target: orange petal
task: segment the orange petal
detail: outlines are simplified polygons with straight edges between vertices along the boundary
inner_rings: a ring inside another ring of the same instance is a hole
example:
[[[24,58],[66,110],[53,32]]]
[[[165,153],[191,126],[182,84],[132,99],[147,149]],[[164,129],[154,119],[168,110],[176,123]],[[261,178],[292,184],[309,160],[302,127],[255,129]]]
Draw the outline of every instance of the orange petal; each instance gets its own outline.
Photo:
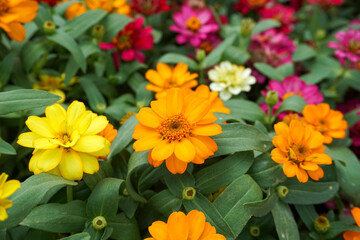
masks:
[[[318,164],[324,164],[328,165],[332,164],[332,159],[327,154],[323,153],[316,153],[311,155],[305,159],[308,162],[312,162]]]
[[[154,147],[152,151],[151,156],[154,161],[159,161],[164,160],[171,156],[174,152],[175,144],[174,142],[170,142],[167,140],[162,140]]]
[[[202,239],[203,240],[226,240],[226,239],[223,235],[217,234],[211,234],[213,235],[209,235]]]
[[[201,212],[197,210],[192,210],[186,216],[189,227],[190,225],[188,240],[198,240],[201,235],[202,234],[205,227],[205,224],[206,220],[205,215]]]
[[[134,128],[134,132],[132,136],[132,138],[136,139],[137,140],[147,135],[153,134],[157,132],[156,131],[154,128],[147,127],[141,124],[137,124]]]
[[[160,134],[156,133],[152,133],[154,134],[149,134],[141,138],[134,142],[133,147],[136,152],[148,150],[154,148],[157,144],[161,142],[161,138]]]
[[[311,135],[308,140],[307,143],[308,146],[312,149],[313,149],[317,148],[323,144],[324,138],[324,137],[320,132],[312,130],[308,130],[311,131]]]
[[[216,234],[216,230],[215,227],[214,227],[208,222],[206,222],[205,225],[203,232],[199,239],[199,240],[203,240],[206,237],[210,235]]]
[[[324,170],[323,172],[322,168],[319,167],[318,169],[314,171],[310,171],[308,170],[307,172],[311,179],[312,178],[314,180],[318,181],[320,179],[324,177]]]
[[[274,129],[278,136],[279,135],[283,137],[283,138],[287,139],[289,135],[289,129],[288,125],[283,122],[280,122],[274,125]]]
[[[152,128],[156,128],[160,126],[161,120],[159,116],[150,108],[148,107],[143,107],[145,108],[141,108],[138,114],[136,114],[136,119],[142,124],[148,127]]]
[[[164,63],[158,63],[156,67],[158,73],[161,77],[162,78],[166,81],[168,81],[172,79],[172,70],[169,65],[168,65]]]
[[[343,238],[346,240],[359,240],[360,238],[360,232],[352,231],[347,231],[343,233]]]
[[[163,162],[164,160],[159,161],[155,161],[151,156],[152,150],[151,150],[148,155],[148,160],[149,164],[155,167],[155,168],[160,166]]]
[[[199,139],[198,139],[195,137],[188,138],[194,146],[197,154],[203,158],[207,158],[212,155],[215,153],[211,151],[204,142]]]
[[[298,168],[298,166],[294,163],[290,161],[288,161],[284,163],[283,168],[284,174],[288,177],[294,177],[296,174],[296,172]]]
[[[297,167],[296,170],[296,175],[299,181],[299,182],[304,183],[308,181],[308,175],[305,170],[299,167]]]
[[[169,239],[172,240],[187,240],[188,238],[189,231],[189,227],[186,216],[183,212],[173,212],[169,217],[168,219],[167,226],[169,234]]]
[[[194,146],[188,139],[184,138],[181,141],[177,142],[175,142],[175,146],[174,153],[177,158],[182,161],[187,162],[191,162],[195,157],[195,148]]]
[[[192,136],[203,142],[212,152],[216,152],[218,149],[218,147],[216,143],[211,137],[207,136],[194,136],[194,135]]]
[[[159,73],[152,69],[151,69],[147,71],[145,75],[145,78],[152,83],[157,86],[162,87],[165,85],[165,79],[161,77]]]
[[[300,143],[302,140],[304,135],[305,129],[304,125],[298,120],[294,120],[290,122],[289,131],[290,139],[292,143]]]
[[[300,167],[306,170],[313,171],[317,170],[319,167],[316,163],[310,162],[301,162],[300,165]]]
[[[166,100],[164,99],[158,99],[160,100],[152,101],[151,103],[151,107],[156,114],[157,114],[162,118],[166,118],[167,114],[166,116]]]
[[[212,124],[200,125],[196,126],[192,131],[192,133],[197,135],[204,136],[212,136],[217,135],[222,133],[222,129],[220,125],[213,123]]]
[[[184,173],[187,167],[187,163],[180,160],[175,157],[175,155],[173,155],[166,159],[166,166],[171,173],[176,174],[180,174]]]
[[[154,221],[150,227],[148,227],[149,232],[153,238],[154,237],[157,240],[167,240],[167,225],[165,222],[161,221]]]
[[[276,148],[272,150],[271,153],[272,160],[276,162],[277,163],[282,164],[288,161],[289,159],[288,154],[284,152],[283,152],[278,148]]]
[[[176,88],[173,88],[168,91],[166,98],[166,112],[168,116],[171,116],[179,113],[182,112],[184,99],[183,93],[180,89]]]
[[[184,115],[188,120],[191,124],[195,123],[199,121],[209,112],[210,108],[208,101],[204,100],[203,100],[198,103],[194,103],[193,105],[188,106]],[[190,106],[194,106],[195,107],[190,107]],[[188,110],[189,108],[190,110],[190,111]]]
[[[351,211],[352,214],[355,220],[357,225],[360,227],[360,208],[358,207],[354,207]]]

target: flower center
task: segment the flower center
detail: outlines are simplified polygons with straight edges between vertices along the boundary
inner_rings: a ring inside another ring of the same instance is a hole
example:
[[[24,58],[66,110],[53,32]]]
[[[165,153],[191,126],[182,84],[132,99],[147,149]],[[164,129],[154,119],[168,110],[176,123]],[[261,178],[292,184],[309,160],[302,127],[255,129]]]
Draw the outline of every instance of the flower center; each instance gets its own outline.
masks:
[[[7,12],[9,8],[8,4],[8,0],[0,0],[0,15],[3,13]]]
[[[200,45],[200,49],[203,49],[207,54],[211,52],[213,49],[213,48],[210,42],[206,41],[202,42]]]
[[[323,134],[323,133],[328,131],[328,128],[326,123],[325,120],[321,119],[319,120],[319,124],[320,125],[316,126],[316,128],[319,132]]]
[[[69,134],[65,133],[62,132],[57,134],[54,139],[50,139],[50,142],[57,144],[65,148],[66,149],[71,147],[75,145],[79,139],[80,137],[80,135],[78,131],[76,129],[71,135],[71,137]],[[65,124],[66,126],[66,123]]]
[[[352,39],[349,42],[348,47],[349,51],[353,53],[358,54],[360,51],[360,42],[356,40]]]
[[[119,50],[123,50],[130,49],[132,47],[131,40],[132,31],[125,31],[125,30],[121,32],[121,33],[115,41],[115,43],[117,47]]]
[[[261,6],[265,4],[266,0],[249,0],[248,2],[250,6],[254,7]]]
[[[199,19],[195,16],[193,16],[187,20],[186,23],[186,27],[190,30],[194,32],[196,32],[200,29],[201,25],[201,23]]]
[[[163,139],[166,139],[170,141],[168,142],[176,141],[174,140],[180,141],[182,138],[187,137],[191,134],[191,125],[188,121],[188,120],[184,118],[183,114],[180,113],[166,119],[162,122],[159,128],[159,131],[162,136]]]
[[[305,145],[300,143],[301,144],[296,144],[291,147],[290,150],[290,159],[296,163],[304,161],[306,157],[310,155],[311,154],[311,150]]]

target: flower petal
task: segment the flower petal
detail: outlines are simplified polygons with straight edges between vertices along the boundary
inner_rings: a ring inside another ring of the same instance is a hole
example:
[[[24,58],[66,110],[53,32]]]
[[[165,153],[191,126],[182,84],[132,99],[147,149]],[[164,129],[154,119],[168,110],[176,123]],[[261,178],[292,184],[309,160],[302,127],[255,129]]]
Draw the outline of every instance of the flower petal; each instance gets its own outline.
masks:
[[[161,135],[157,133],[151,133],[153,134],[148,134],[134,142],[133,147],[136,152],[149,150],[150,149],[154,148],[161,140]]]
[[[99,164],[98,159],[94,156],[85,153],[81,153],[79,152],[78,154],[80,157],[82,161],[83,165],[83,171],[88,174],[92,174],[96,173],[99,169]]]
[[[78,153],[72,150],[65,152],[62,160],[59,165],[59,169],[63,177],[70,180],[81,180],[83,176],[83,166],[82,161]]]
[[[84,135],[86,136],[81,136],[74,146],[71,148],[76,151],[83,152],[87,153],[94,152],[98,151],[102,149],[106,146],[106,140],[104,137],[96,135]]]
[[[103,130],[104,130],[107,125],[109,122],[105,116],[95,116],[97,117],[93,118],[90,125],[84,134],[87,135],[92,135],[97,134]]]
[[[55,138],[55,133],[52,128],[51,128],[47,119],[46,118],[42,118],[35,116],[30,116],[25,122],[29,129],[36,134],[46,138]]]
[[[17,143],[22,146],[30,148],[34,148],[34,140],[41,138],[41,136],[32,132],[28,132],[24,133],[21,133],[23,134],[19,135]]]
[[[159,240],[167,240],[167,225],[165,222],[161,221],[154,221],[151,226],[148,227],[149,232],[154,239]]]
[[[173,155],[166,159],[166,166],[171,173],[174,174],[183,174],[185,171],[187,167],[187,163],[180,160],[175,157],[175,155]]]
[[[296,175],[296,171],[298,167],[296,164],[290,161],[288,161],[284,163],[283,168],[284,174],[288,177],[294,177]]]
[[[171,156],[174,152],[175,144],[174,142],[170,142],[167,140],[163,140],[157,144],[153,149],[151,155],[152,159],[156,161],[159,161],[164,160]]]
[[[46,117],[48,120],[49,124],[56,133],[58,133],[62,132],[62,128],[61,127],[63,123],[66,119],[66,112],[64,108],[59,104],[55,104],[51,106],[50,106],[45,109],[45,113]]]
[[[142,124],[148,127],[154,128],[158,128],[160,126],[161,120],[159,116],[150,108],[148,107],[143,107],[145,108],[141,108],[138,114],[136,114],[136,119]]]
[[[186,216],[189,227],[190,227],[189,232],[188,240],[198,240],[202,233],[205,227],[206,218],[205,217],[204,213],[201,212],[196,210],[192,210]]]
[[[173,212],[169,217],[168,219],[167,226],[169,234],[169,239],[172,240],[187,240],[188,238],[189,231],[189,227],[186,216],[183,212]]]
[[[6,198],[13,194],[16,190],[20,188],[20,182],[17,180],[8,180],[4,185],[2,191],[1,198]]]
[[[212,124],[200,125],[196,126],[192,131],[193,134],[204,136],[212,136],[217,135],[222,133],[222,129],[220,125],[213,123]]]
[[[182,161],[187,162],[191,162],[195,157],[195,148],[194,146],[188,139],[184,138],[181,141],[177,142],[175,142],[175,146],[174,153],[177,158]]]
[[[53,169],[58,166],[63,157],[64,150],[62,149],[64,148],[57,148],[53,149],[49,149],[43,152],[37,161],[37,167],[42,171],[47,172]]]

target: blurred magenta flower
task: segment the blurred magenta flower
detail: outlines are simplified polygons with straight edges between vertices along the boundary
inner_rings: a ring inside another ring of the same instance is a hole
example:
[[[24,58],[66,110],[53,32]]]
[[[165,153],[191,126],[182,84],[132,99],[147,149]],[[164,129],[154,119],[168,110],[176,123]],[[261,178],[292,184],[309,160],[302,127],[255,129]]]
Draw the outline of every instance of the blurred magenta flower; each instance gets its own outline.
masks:
[[[314,4],[318,4],[324,6],[342,5],[343,4],[343,0],[306,0],[309,2],[307,3]]]
[[[258,10],[262,8],[266,5],[271,2],[273,2],[273,0],[239,0],[237,4],[234,5],[233,9],[239,11],[243,14],[245,14],[253,10]]]
[[[169,10],[171,6],[167,5],[167,0],[131,0],[132,5],[131,3],[132,8],[136,13],[140,13],[145,15],[148,16],[154,14],[156,14],[160,12]]]
[[[279,27],[279,30],[284,33],[287,34],[291,32],[293,28],[294,22],[295,24],[296,19],[294,15],[295,13],[295,9],[281,4],[276,4],[270,7],[264,8],[258,11],[258,12],[261,17],[260,21],[261,20],[268,19],[273,19],[278,21],[281,23],[281,27]]]
[[[212,14],[210,10],[206,9],[199,11],[194,11],[191,7],[187,5],[183,5],[180,12],[174,13],[173,17],[175,24],[170,26],[170,30],[178,33],[176,39],[178,44],[183,44],[189,42],[195,47],[199,47],[202,41],[206,40],[210,34],[218,31],[219,27],[214,20]]]
[[[117,34],[117,36],[110,43],[106,43],[102,42],[99,44],[101,49],[106,50],[114,49],[118,50],[113,53],[114,64],[117,70],[120,63],[120,59],[125,61],[129,61],[136,60],[140,62],[145,62],[145,57],[142,50],[148,50],[153,48],[153,43],[154,39],[151,33],[152,29],[151,27],[147,27],[143,28],[144,21],[144,17],[139,17],[132,22],[125,26],[125,28]]]

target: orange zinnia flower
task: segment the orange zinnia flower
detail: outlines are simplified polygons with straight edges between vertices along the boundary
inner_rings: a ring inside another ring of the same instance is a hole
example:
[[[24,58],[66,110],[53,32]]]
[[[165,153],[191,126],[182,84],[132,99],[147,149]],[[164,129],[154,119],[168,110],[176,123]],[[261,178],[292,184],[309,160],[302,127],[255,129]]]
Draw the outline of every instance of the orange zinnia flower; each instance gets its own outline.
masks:
[[[76,2],[72,4],[66,9],[65,15],[68,20],[70,20],[86,12],[87,10],[86,6],[85,5],[81,3]]]
[[[304,119],[306,123],[312,126],[324,136],[324,143],[328,144],[332,142],[333,138],[337,138],[340,139],[345,138],[346,134],[345,130],[346,130],[348,126],[347,122],[343,118],[343,114],[339,111],[334,110],[330,109],[330,105],[325,103],[321,103],[317,105],[308,105],[304,107],[303,112]]]
[[[271,151],[272,160],[283,165],[283,171],[287,177],[292,177],[297,176],[299,182],[308,182],[308,176],[315,180],[318,180],[324,176],[324,172],[317,164],[326,164],[328,165],[332,163],[332,159],[327,154],[323,153],[325,149],[323,142],[324,137],[320,133],[309,126],[302,123],[298,120],[292,120],[289,125],[283,122],[277,123],[274,127],[277,135],[273,137],[273,143],[276,148]]]
[[[165,159],[166,165],[170,172],[174,174],[179,173],[184,173],[189,162],[197,164],[202,164],[206,158],[214,154],[217,149],[217,144],[209,136],[219,135],[222,131],[220,125],[214,123],[217,119],[211,111],[209,102],[205,99],[194,94],[186,94],[186,90],[177,88],[170,89],[166,97],[151,102],[151,108],[147,107],[141,109],[136,117],[140,123],[135,126],[132,137],[137,140],[133,146],[136,151],[143,151],[152,149],[148,156],[149,163],[155,167],[160,166]]]
[[[36,16],[38,8],[38,4],[36,1],[28,0],[0,0],[0,26],[7,34],[10,38],[16,41],[22,42],[26,36],[26,32],[24,27],[22,24],[32,21]]]
[[[197,86],[198,84],[197,80],[195,80],[198,76],[197,72],[192,74],[188,71],[188,66],[183,63],[179,63],[173,68],[168,65],[164,63],[158,63],[156,67],[157,71],[151,69],[147,71],[145,75],[146,79],[152,83],[146,86],[146,89],[152,91],[156,92],[155,97],[158,99],[164,97],[164,93],[169,89],[174,88],[191,88]]]
[[[210,91],[209,87],[206,85],[200,85],[196,88],[195,93],[200,97],[202,97],[207,99],[208,100],[209,100],[211,107],[210,111],[213,112],[225,113],[230,114],[230,108],[229,110],[226,106],[225,108],[223,101],[218,97],[219,93],[220,92],[214,91]]]
[[[352,231],[347,231],[343,233],[343,236],[345,240],[360,240],[360,232]],[[354,207],[351,211],[352,214],[354,218],[357,225],[358,226],[360,227],[360,208],[358,207]]]
[[[173,212],[169,217],[167,223],[160,221],[153,222],[151,226],[148,229],[152,237],[151,238],[147,238],[144,240],[162,240],[171,239],[194,240],[227,240],[224,236],[216,233],[216,229],[210,223],[206,221],[205,215],[201,212],[197,210],[193,210],[186,215],[182,212]]]

